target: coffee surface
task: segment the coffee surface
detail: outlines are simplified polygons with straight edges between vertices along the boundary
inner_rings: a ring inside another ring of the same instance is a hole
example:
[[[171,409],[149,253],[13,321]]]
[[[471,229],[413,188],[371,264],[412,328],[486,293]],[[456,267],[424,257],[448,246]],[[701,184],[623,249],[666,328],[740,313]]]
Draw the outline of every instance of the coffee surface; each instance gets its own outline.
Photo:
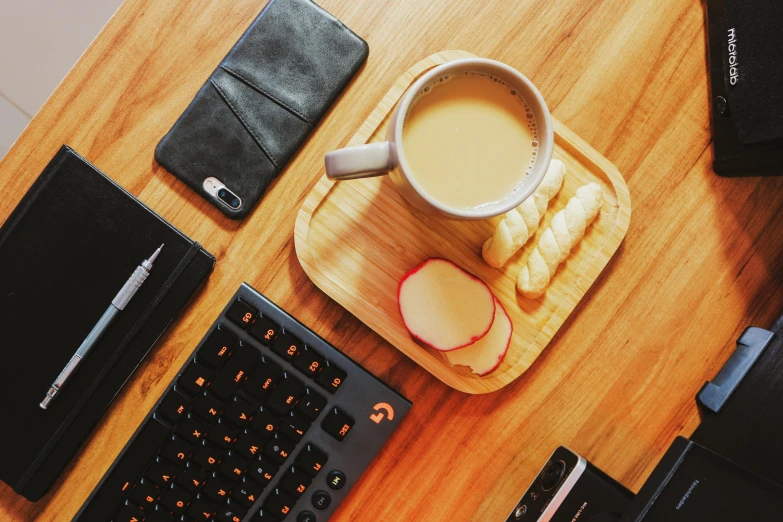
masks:
[[[437,201],[454,208],[471,209],[495,203],[513,195],[530,172],[538,150],[537,129],[535,119],[526,103],[512,87],[494,77],[479,73],[467,73],[458,75],[448,75],[431,82],[415,99],[404,123],[402,138],[405,156],[413,176],[425,192]]]

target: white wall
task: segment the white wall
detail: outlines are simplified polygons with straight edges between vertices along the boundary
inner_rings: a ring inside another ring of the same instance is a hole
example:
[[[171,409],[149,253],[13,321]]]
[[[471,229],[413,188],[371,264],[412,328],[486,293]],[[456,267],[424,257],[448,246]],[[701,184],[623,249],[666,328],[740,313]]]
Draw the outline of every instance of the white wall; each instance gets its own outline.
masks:
[[[0,0],[0,158],[4,155],[25,127],[119,6],[122,0]]]

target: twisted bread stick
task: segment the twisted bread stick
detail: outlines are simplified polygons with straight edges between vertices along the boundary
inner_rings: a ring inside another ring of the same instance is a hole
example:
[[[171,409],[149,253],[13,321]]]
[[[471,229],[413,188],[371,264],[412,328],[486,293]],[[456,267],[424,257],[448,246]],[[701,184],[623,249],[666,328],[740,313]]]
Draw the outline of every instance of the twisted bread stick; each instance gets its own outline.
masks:
[[[552,220],[551,226],[543,233],[538,244],[531,254],[526,265],[520,273],[517,284],[518,289],[525,297],[533,299],[543,294],[557,268],[568,256],[571,250],[583,237],[586,227],[594,220],[602,204],[603,196],[600,186],[596,183],[590,183],[577,189],[575,196],[568,201],[566,208],[556,213]]]
[[[522,247],[533,234],[538,227],[541,219],[547,208],[549,202],[560,190],[565,172],[565,166],[561,160],[553,159],[542,181],[533,194],[524,201],[516,208],[508,212],[497,228],[493,236],[486,240],[482,248],[482,255],[486,263],[495,268],[500,268]]]

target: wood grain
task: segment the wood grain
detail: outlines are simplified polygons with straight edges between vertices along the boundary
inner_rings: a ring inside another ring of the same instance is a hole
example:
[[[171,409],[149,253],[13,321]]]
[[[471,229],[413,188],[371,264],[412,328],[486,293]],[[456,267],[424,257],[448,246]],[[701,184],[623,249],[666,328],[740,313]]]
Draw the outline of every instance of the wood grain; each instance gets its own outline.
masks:
[[[731,354],[735,338],[747,324],[769,325],[783,307],[783,179],[723,179],[712,174],[703,12],[699,2],[631,0],[430,0],[364,1],[322,0],[322,5],[370,42],[370,60],[255,211],[240,224],[228,220],[158,166],[153,159],[153,148],[265,3],[259,0],[179,1],[127,0],[0,163],[0,218],[4,220],[61,144],[65,142],[218,257],[218,266],[204,289],[175,323],[118,398],[68,470],[46,497],[34,505],[0,485],[0,521],[70,520],[241,281],[250,283],[414,402],[410,415],[354,488],[332,520],[430,521],[501,521],[555,446],[566,444],[636,491],[675,435],[691,433],[699,420],[693,396]],[[302,271],[293,250],[293,228],[299,207],[321,175],[324,152],[343,146],[395,80],[413,63],[441,49],[462,49],[511,64],[540,88],[554,116],[618,167],[627,179],[635,215],[619,251],[558,334],[524,376],[493,394],[466,396],[433,377],[319,291]]]
[[[531,366],[574,309],[607,264],[625,236],[631,215],[631,202],[625,181],[614,166],[554,118],[555,157],[565,163],[568,170],[561,189],[551,203],[534,238],[499,271],[488,266],[481,258],[481,245],[493,232],[501,217],[492,220],[459,222],[433,218],[410,208],[387,177],[376,177],[338,184],[323,175],[305,201],[297,217],[295,232],[296,253],[306,273],[318,287],[397,348],[449,386],[467,393],[489,393],[512,382]],[[407,331],[398,313],[397,285],[407,271],[429,257],[444,257],[483,279],[504,306],[514,326],[510,347],[500,366],[488,376],[479,377],[464,366],[452,366],[444,354],[416,342]],[[605,195],[600,214],[587,230],[584,239],[558,270],[544,296],[535,300],[525,299],[515,290],[518,274],[555,213],[563,209],[579,187],[592,182],[599,183]],[[391,87],[348,143],[354,145],[385,140],[388,119],[400,97],[421,74],[448,61],[476,56],[464,51],[451,50],[433,54],[410,67]]]

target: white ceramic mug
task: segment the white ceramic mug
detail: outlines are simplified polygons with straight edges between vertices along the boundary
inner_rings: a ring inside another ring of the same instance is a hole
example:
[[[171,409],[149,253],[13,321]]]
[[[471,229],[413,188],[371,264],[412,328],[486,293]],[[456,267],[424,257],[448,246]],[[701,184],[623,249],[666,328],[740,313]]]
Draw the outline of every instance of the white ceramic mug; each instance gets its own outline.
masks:
[[[389,174],[401,194],[415,207],[429,214],[451,219],[466,220],[484,219],[504,213],[517,206],[533,193],[543,178],[550,163],[554,144],[553,129],[550,113],[544,99],[534,85],[516,69],[497,61],[479,58],[468,58],[454,61],[435,67],[420,77],[401,98],[388,123],[386,141],[345,148],[327,153],[325,160],[327,177],[336,180],[347,180]],[[423,190],[412,174],[406,159],[402,141],[403,125],[413,101],[420,92],[435,79],[445,74],[460,74],[467,72],[480,72],[496,77],[518,91],[534,114],[538,130],[538,153],[530,172],[520,187],[509,197],[490,205],[483,205],[474,209],[455,208],[438,201]]]

